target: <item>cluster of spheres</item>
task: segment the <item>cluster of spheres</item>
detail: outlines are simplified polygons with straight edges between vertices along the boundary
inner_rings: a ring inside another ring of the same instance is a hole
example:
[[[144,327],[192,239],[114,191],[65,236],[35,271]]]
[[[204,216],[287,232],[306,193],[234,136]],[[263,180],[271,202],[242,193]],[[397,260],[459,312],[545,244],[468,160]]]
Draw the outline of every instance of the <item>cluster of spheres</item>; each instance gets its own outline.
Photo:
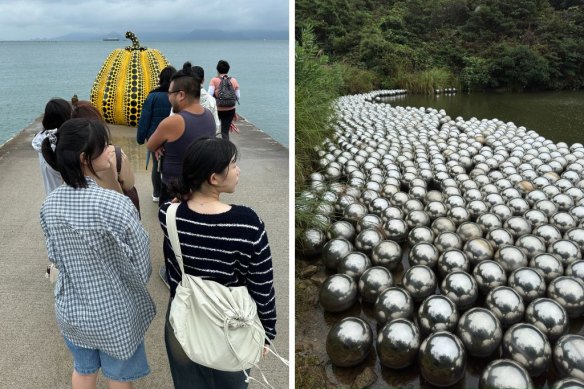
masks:
[[[404,92],[382,91],[340,98],[335,105],[338,115],[334,135],[318,148],[319,169],[311,175],[309,187],[297,197],[297,210],[314,215],[314,224],[303,231],[298,246],[305,257],[318,257],[330,272],[319,293],[320,305],[327,312],[344,312],[359,300],[373,306],[377,328],[372,328],[363,318],[348,316],[333,325],[326,339],[326,349],[332,363],[341,367],[355,366],[375,351],[382,366],[397,370],[416,363],[424,380],[435,386],[449,386],[463,379],[469,357],[493,357],[478,381],[481,388],[532,387],[532,382],[554,365],[561,379],[553,387],[584,387],[584,336],[569,333],[569,322],[584,315],[584,145],[555,143],[530,130],[497,120],[452,119],[442,110],[393,106],[375,103],[382,97]]]

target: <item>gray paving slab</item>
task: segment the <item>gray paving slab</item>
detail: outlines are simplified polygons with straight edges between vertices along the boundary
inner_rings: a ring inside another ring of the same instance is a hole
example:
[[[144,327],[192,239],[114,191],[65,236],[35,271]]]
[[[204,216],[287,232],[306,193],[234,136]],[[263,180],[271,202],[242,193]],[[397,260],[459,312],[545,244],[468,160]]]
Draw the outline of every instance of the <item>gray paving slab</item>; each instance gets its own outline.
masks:
[[[41,128],[37,121],[0,148],[0,209],[2,215],[0,225],[0,388],[36,389],[41,388],[69,388],[72,369],[72,358],[59,333],[55,320],[52,287],[43,274],[47,264],[46,250],[39,222],[39,209],[44,198],[44,191],[36,153],[30,145],[33,135]],[[239,147],[241,174],[236,193],[224,196],[226,201],[251,206],[265,220],[273,257],[278,314],[276,348],[284,357],[289,358],[289,189],[288,150],[249,123],[243,120],[238,123],[241,133],[232,137],[233,142]],[[168,290],[156,274],[162,262],[162,234],[156,218],[157,206],[151,199],[150,171],[145,170],[146,147],[135,144],[135,130],[127,127],[111,126],[114,143],[120,145],[129,157],[133,167],[141,203],[142,221],[150,237],[150,250],[154,270],[149,283],[149,290],[156,304],[158,312],[147,333],[145,341],[148,358],[152,372],[149,376],[135,383],[135,388],[172,388],[163,337],[164,316],[168,300]],[[275,388],[288,388],[289,369],[272,356],[260,362],[267,378]],[[99,389],[107,387],[105,379],[101,375],[98,382]],[[260,387],[252,383],[249,388]]]

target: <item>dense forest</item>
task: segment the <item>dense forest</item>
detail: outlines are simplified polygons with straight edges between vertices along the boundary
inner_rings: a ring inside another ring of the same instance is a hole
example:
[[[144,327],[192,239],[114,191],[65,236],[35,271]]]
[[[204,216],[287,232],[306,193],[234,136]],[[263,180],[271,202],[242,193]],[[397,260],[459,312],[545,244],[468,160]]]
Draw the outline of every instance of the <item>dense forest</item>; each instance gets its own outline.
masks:
[[[453,86],[467,90],[542,90],[579,89],[584,87],[584,0],[296,0],[296,22],[298,42],[302,42],[301,33],[307,29],[313,31],[317,44],[334,63],[343,64],[345,79],[353,77],[353,82],[346,82],[347,93],[377,88],[405,88],[413,92],[429,92],[435,89]]]

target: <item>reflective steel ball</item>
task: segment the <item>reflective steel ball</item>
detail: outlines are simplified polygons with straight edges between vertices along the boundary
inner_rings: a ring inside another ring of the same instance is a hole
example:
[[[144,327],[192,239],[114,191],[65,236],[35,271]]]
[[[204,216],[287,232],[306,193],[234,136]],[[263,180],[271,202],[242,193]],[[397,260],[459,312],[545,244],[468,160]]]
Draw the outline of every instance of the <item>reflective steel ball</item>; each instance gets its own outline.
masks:
[[[532,227],[530,223],[524,218],[520,216],[513,216],[506,220],[504,224],[504,228],[506,228],[514,237],[516,239],[524,235],[531,233]]]
[[[504,246],[499,249],[495,254],[494,259],[502,265],[506,272],[510,272],[521,267],[526,267],[528,264],[528,260],[526,255],[522,250],[515,246]]]
[[[530,260],[537,255],[541,254],[546,252],[546,246],[543,240],[539,237],[535,235],[531,234],[527,234],[518,237],[515,243],[515,245],[524,251],[529,261]]]
[[[492,246],[488,240],[483,238],[477,238],[467,241],[463,248],[463,251],[466,255],[469,260],[472,268],[478,264],[483,261],[493,259],[494,255],[494,250]]]
[[[533,230],[533,234],[541,237],[548,246],[553,243],[553,242],[562,238],[562,235],[560,231],[556,226],[549,224],[544,224],[537,227]]]
[[[539,270],[543,276],[546,283],[547,284],[557,277],[562,275],[564,272],[564,268],[561,261],[559,260],[557,256],[547,253],[536,255],[530,262],[529,266],[534,269]]]
[[[356,317],[347,317],[335,324],[330,330],[327,336],[326,343],[326,351],[333,364],[340,367],[348,367],[357,365],[365,359],[371,350],[373,343],[373,336],[370,326],[363,320]]]
[[[434,240],[434,234],[432,230],[428,227],[425,226],[416,227],[411,229],[408,235],[408,241],[411,247],[417,243],[423,242],[432,243]]]
[[[459,318],[457,308],[453,301],[447,297],[442,295],[431,295],[422,302],[418,310],[418,324],[423,335],[426,336],[433,332],[442,331],[454,332]]]
[[[480,224],[472,222],[465,222],[460,225],[457,229],[457,233],[465,243],[466,242],[473,239],[482,238],[483,234],[483,229]]]
[[[561,337],[556,344],[553,351],[553,358],[556,368],[562,377],[572,377],[580,380],[584,380],[584,337],[580,335],[569,334]]]
[[[569,328],[569,320],[566,311],[560,304],[553,300],[548,298],[539,298],[532,301],[527,307],[525,315],[526,322],[534,325],[547,337],[550,342],[554,342],[559,338],[567,333]]]
[[[336,238],[328,241],[324,246],[322,250],[322,261],[325,266],[329,269],[337,271],[339,261],[346,255],[353,250],[353,246],[351,242],[343,238]]]
[[[355,237],[356,233],[356,229],[350,222],[346,221],[337,221],[331,225],[327,233],[327,239],[343,238],[349,241],[353,241]]]
[[[354,224],[355,223],[368,213],[367,206],[361,203],[358,202],[347,205],[343,211],[343,219],[350,222]]]
[[[392,270],[396,268],[401,262],[402,250],[400,245],[394,241],[388,240],[383,240],[376,245],[373,249],[371,259],[373,265],[386,267],[388,270]]]
[[[357,299],[357,283],[349,276],[345,274],[336,274],[328,277],[321,287],[319,294],[319,302],[325,311],[334,312],[341,312],[351,307]]]
[[[499,263],[492,260],[486,260],[477,264],[473,270],[473,274],[480,292],[484,295],[488,294],[493,289],[497,287],[506,285],[507,281],[507,277],[504,269]]]
[[[514,270],[508,277],[508,285],[517,291],[526,305],[536,298],[544,296],[546,291],[546,285],[542,274],[536,270],[528,267],[522,267]]]
[[[584,282],[584,260],[579,260],[571,263],[566,267],[565,274],[567,276],[572,276],[576,278],[578,278]]]
[[[525,310],[525,306],[521,297],[514,289],[506,286],[500,286],[490,291],[487,295],[485,302],[486,307],[497,316],[503,328],[506,328],[516,323],[520,322],[523,318]]]
[[[299,247],[303,254],[307,257],[312,257],[316,256],[320,254],[325,243],[326,239],[324,232],[322,230],[315,228],[308,228],[302,232],[302,234],[300,238]]]
[[[461,250],[455,249],[448,249],[441,254],[438,259],[437,268],[438,272],[441,277],[445,277],[447,274],[457,270],[468,272],[470,268],[470,262],[465,254]]]
[[[522,365],[532,377],[536,377],[546,372],[551,359],[551,346],[545,335],[536,327],[532,324],[518,323],[510,327],[506,332],[503,338],[503,355]]]
[[[338,269],[338,273],[346,274],[352,277],[356,282],[360,277],[367,269],[371,267],[371,262],[369,258],[364,254],[360,252],[351,252],[343,257],[339,262]]]
[[[555,225],[563,235],[569,230],[576,227],[577,225],[576,219],[573,216],[566,212],[558,212],[554,214],[549,218],[551,224]]]
[[[368,268],[361,276],[358,283],[358,288],[362,301],[370,303],[374,303],[381,292],[394,285],[393,277],[390,271],[384,267],[379,266]]]
[[[456,226],[454,222],[448,218],[446,217],[440,217],[436,219],[431,223],[431,228],[434,233],[435,237],[436,236],[443,232],[455,232],[456,230]]]
[[[516,388],[533,389],[533,384],[530,376],[523,366],[509,359],[498,359],[489,363],[481,375],[479,382],[479,389],[505,389]]]
[[[465,346],[469,354],[478,357],[485,357],[494,353],[498,348],[503,337],[502,328],[498,319],[492,312],[484,308],[472,308],[464,313],[460,318],[457,327],[457,335]]]
[[[570,318],[580,317],[584,312],[584,282],[578,278],[567,276],[560,276],[550,282],[547,289],[547,297],[551,298],[563,306]]]
[[[404,274],[402,281],[403,287],[411,296],[414,302],[420,302],[435,292],[437,284],[436,276],[433,271],[429,267],[421,265],[411,266]]]
[[[380,363],[384,366],[394,369],[400,369],[408,366],[412,364],[417,356],[421,341],[419,330],[414,323],[406,319],[400,318],[387,323],[378,334],[376,344]]]
[[[366,228],[359,232],[354,241],[356,250],[360,251],[370,256],[373,248],[379,244],[383,240],[383,236],[380,230],[375,228]]]
[[[435,246],[441,253],[449,249],[462,249],[463,244],[462,240],[459,235],[454,232],[442,232],[435,237],[434,244]]]
[[[422,342],[419,352],[419,361],[420,371],[425,380],[431,384],[437,386],[447,386],[455,384],[463,378],[466,367],[466,352],[464,346],[458,337],[451,333],[444,331],[440,331],[432,334]]]
[[[514,245],[514,240],[513,235],[507,230],[503,228],[496,228],[491,230],[486,234],[485,238],[489,240],[495,252],[504,246],[509,245]]]
[[[584,389],[584,381],[571,377],[556,381],[551,387],[551,389]]]
[[[434,268],[438,260],[440,254],[437,248],[433,244],[424,242],[421,242],[416,244],[411,248],[408,256],[409,262],[411,266],[418,265],[424,265],[429,267]]]
[[[541,211],[535,209],[531,209],[524,213],[523,215],[526,220],[531,223],[531,224],[534,229],[541,225],[549,223],[548,222],[548,217]]]
[[[409,293],[404,289],[400,287],[390,287],[379,294],[374,306],[374,316],[380,326],[395,319],[402,318],[409,318],[412,316],[414,309],[414,303]]]
[[[400,243],[406,240],[408,233],[409,229],[407,224],[404,220],[398,219],[389,219],[384,223],[383,227],[385,234],[386,238]]]
[[[553,242],[548,248],[548,252],[556,256],[561,260],[564,267],[577,260],[582,259],[582,255],[579,246],[575,243],[570,240],[560,239]]]
[[[462,271],[455,271],[446,275],[441,284],[440,288],[443,295],[451,299],[460,311],[463,311],[473,306],[478,297],[478,287],[474,278],[469,273]]]

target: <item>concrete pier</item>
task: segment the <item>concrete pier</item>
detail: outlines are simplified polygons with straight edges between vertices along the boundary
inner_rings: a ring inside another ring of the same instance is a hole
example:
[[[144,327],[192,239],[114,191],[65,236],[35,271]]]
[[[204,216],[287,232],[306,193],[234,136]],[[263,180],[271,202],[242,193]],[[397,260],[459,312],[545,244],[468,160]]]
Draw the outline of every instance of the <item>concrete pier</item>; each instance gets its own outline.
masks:
[[[38,121],[0,148],[0,309],[0,388],[36,389],[43,388],[71,388],[72,358],[56,326],[52,285],[44,276],[48,261],[43,234],[39,222],[39,210],[44,198],[44,190],[39,168],[37,153],[31,147],[32,136],[41,129]],[[241,177],[235,193],[224,197],[223,201],[251,206],[265,221],[272,252],[278,312],[276,350],[289,360],[289,207],[288,150],[251,124],[242,120],[237,123],[241,132],[230,137],[240,150]],[[151,374],[135,383],[134,388],[164,389],[173,387],[168,365],[163,335],[164,322],[169,292],[158,276],[158,270],[162,263],[162,234],[157,217],[157,204],[152,202],[150,172],[145,169],[146,148],[135,143],[135,129],[112,125],[113,142],[122,147],[132,163],[141,205],[142,222],[150,237],[150,251],[154,269],[148,286],[157,307],[157,314],[147,333],[145,341]],[[289,369],[274,357],[270,355],[260,363],[269,382],[276,388],[288,388]],[[100,373],[97,388],[107,388],[106,381]],[[261,380],[260,373],[252,371],[252,376]],[[249,388],[260,388],[257,384],[252,383]]]

